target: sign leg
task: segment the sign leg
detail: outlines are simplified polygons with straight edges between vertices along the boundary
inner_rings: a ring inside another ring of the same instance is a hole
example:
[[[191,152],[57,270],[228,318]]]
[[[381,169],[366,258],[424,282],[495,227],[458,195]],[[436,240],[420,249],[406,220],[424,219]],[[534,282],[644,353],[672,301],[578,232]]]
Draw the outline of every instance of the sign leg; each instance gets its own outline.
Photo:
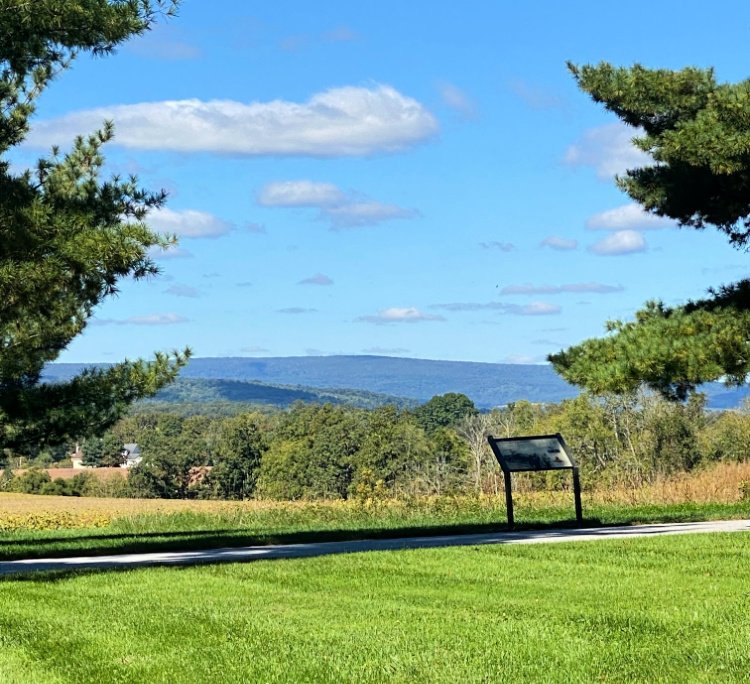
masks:
[[[508,523],[508,525],[511,529],[514,528],[514,515],[512,495],[512,484],[510,472],[504,472],[504,481],[506,504]]]
[[[573,480],[575,504],[576,520],[580,527],[583,523],[580,482],[578,468],[573,468]]]

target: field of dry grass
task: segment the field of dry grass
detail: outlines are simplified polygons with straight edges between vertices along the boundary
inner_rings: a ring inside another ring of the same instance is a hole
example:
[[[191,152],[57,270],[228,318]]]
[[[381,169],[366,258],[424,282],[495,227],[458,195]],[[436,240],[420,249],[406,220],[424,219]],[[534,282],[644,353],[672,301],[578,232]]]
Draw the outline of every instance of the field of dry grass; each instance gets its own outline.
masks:
[[[591,501],[598,503],[648,504],[715,503],[734,503],[741,500],[744,492],[750,490],[750,461],[739,463],[718,463],[709,467],[660,479],[652,484],[633,489],[622,487],[603,489],[591,493]]]
[[[425,497],[415,500],[401,499],[297,502],[249,501],[244,502],[44,496],[0,492],[0,531],[65,529],[106,527],[114,521],[149,516],[169,516],[182,513],[196,513],[231,522],[232,526],[249,523],[254,518],[314,519],[326,524],[349,518],[397,517],[407,519],[418,515],[431,517],[438,521],[457,513],[473,516],[479,521],[504,518],[504,499],[502,493],[498,496]],[[584,507],[648,506],[690,504],[732,504],[741,501],[750,489],[750,463],[719,463],[712,467],[660,480],[653,484],[634,489],[619,487],[584,492]],[[551,491],[513,494],[520,512],[569,507],[570,492]]]

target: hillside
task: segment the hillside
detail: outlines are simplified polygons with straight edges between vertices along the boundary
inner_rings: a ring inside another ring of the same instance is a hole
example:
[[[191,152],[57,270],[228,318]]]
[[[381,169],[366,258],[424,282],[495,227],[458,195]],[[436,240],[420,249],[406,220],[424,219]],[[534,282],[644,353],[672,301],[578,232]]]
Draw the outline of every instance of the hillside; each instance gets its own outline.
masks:
[[[187,395],[207,397],[196,401],[246,401],[285,406],[297,399],[307,401],[341,401],[358,405],[375,405],[399,398],[423,402],[438,394],[460,392],[470,397],[478,407],[485,409],[524,399],[534,402],[555,402],[575,396],[579,391],[566,383],[547,365],[502,364],[447,361],[376,356],[307,356],[258,358],[230,357],[192,359],[180,375],[182,381],[158,394],[156,400],[175,402],[188,401]],[[747,388],[727,388],[717,382],[703,388],[709,398],[709,408],[730,408],[738,406],[748,394]],[[82,369],[84,364],[51,364],[45,371],[45,378],[61,380],[70,377]]]
[[[234,402],[269,405],[279,408],[287,408],[297,401],[316,403],[342,404],[362,408],[372,408],[386,404],[394,404],[401,407],[417,406],[418,401],[363,390],[341,389],[330,389],[270,384],[254,381],[181,377],[176,382],[161,391],[151,399],[140,402],[143,406],[158,403],[181,404],[180,405]]]

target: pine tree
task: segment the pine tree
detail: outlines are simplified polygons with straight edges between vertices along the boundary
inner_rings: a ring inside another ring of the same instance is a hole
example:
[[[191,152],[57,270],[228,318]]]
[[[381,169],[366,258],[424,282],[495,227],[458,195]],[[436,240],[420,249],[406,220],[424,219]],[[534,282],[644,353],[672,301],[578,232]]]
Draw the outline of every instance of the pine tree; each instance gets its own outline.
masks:
[[[581,89],[627,124],[642,132],[632,142],[652,157],[655,163],[627,171],[616,183],[648,212],[673,219],[682,227],[701,229],[712,226],[726,235],[732,247],[746,249],[750,240],[750,79],[736,84],[718,84],[712,69],[650,70],[637,65],[630,68],[616,68],[603,62],[595,66],[569,66]],[[709,291],[707,298],[676,307],[667,307],[658,301],[648,302],[632,322],[612,321],[607,324],[608,336],[585,342],[549,357],[556,370],[569,381],[597,392],[629,392],[644,384],[672,399],[683,399],[700,384],[722,378],[733,384],[743,384],[750,371],[750,280]]]
[[[9,163],[9,153],[25,139],[38,96],[79,53],[107,54],[124,41],[147,30],[159,16],[174,14],[176,1],[125,0],[0,0],[0,447],[7,449],[54,444],[69,438],[101,433],[136,399],[153,394],[174,378],[190,352],[157,353],[153,361],[126,361],[105,369],[89,369],[68,382],[49,384],[41,380],[44,365],[54,360],[83,329],[97,305],[117,292],[119,280],[128,277],[139,279],[159,272],[149,255],[149,247],[169,245],[174,239],[152,232],[145,223],[149,210],[163,205],[165,194],[141,189],[135,177],[102,179],[103,147],[113,136],[113,124],[105,121],[101,130],[75,140],[67,154],[55,149],[28,171],[14,172]]]

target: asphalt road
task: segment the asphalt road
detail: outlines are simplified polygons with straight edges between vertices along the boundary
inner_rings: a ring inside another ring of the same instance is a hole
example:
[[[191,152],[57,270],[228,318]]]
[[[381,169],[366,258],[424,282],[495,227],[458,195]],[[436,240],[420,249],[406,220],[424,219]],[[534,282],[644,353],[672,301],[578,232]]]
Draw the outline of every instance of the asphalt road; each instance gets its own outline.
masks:
[[[629,526],[488,533],[482,534],[439,536],[280,545],[238,547],[179,552],[162,552],[98,556],[19,560],[0,562],[0,575],[9,575],[28,572],[85,569],[119,569],[161,565],[166,566],[226,562],[245,562],[261,560],[310,557],[344,553],[495,544],[523,544],[586,541],[694,533],[723,532],[750,532],[750,520],[660,524]]]

